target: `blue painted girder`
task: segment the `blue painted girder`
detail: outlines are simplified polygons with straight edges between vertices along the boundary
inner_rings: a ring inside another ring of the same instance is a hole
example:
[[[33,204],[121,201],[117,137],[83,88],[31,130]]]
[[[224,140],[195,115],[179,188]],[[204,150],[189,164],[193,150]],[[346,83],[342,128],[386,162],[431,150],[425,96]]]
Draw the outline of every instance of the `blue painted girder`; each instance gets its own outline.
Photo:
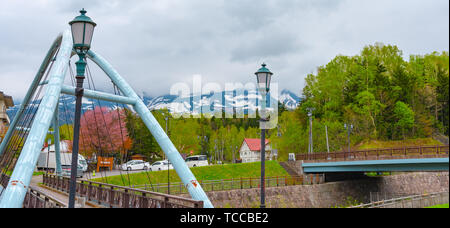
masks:
[[[304,163],[302,167],[305,173],[323,173],[350,172],[408,172],[431,171],[449,171],[449,158],[425,158],[423,159],[408,159],[386,160],[376,160],[354,161],[333,162],[319,163]]]

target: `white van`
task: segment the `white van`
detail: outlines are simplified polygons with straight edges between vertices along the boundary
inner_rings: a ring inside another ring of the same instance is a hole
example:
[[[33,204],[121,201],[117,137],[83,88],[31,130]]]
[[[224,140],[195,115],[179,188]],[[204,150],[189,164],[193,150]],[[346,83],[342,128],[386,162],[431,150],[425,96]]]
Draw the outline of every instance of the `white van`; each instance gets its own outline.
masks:
[[[206,155],[200,155],[196,156],[193,156],[187,157],[185,161],[189,168],[190,167],[197,167],[208,166],[209,164]]]
[[[50,151],[52,152],[41,152],[39,158],[38,157],[37,169],[40,170],[47,170],[55,171],[56,169],[56,157],[55,152]],[[71,165],[72,157],[72,153],[60,153],[61,164],[62,166],[67,165]],[[83,172],[86,172],[88,169],[88,165],[86,159],[80,153],[78,156],[78,165]]]
[[[39,170],[50,170],[55,171],[56,169],[56,161],[55,146],[54,144],[49,147],[50,148],[47,147],[42,150],[38,159],[37,166],[36,168]],[[61,165],[71,165],[72,155],[71,151],[69,151],[69,141],[63,140],[64,141],[60,141],[60,159]],[[86,160],[85,157],[80,154],[78,156],[78,166],[80,166],[84,173],[88,170],[88,165]]]
[[[37,165],[38,170],[51,170],[55,171],[56,169],[56,157],[55,152],[42,152],[40,153]],[[60,153],[61,157],[61,165],[72,165],[72,153]],[[88,168],[88,165],[86,159],[82,156],[84,155],[79,154],[78,157],[78,166],[84,171],[82,172],[86,172]]]

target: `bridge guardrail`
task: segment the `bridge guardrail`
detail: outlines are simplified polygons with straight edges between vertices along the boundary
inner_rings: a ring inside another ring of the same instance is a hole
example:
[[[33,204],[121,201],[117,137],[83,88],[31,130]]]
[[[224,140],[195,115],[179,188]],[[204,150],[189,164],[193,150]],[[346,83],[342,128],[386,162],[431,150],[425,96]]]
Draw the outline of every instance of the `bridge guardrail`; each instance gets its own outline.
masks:
[[[203,208],[203,201],[198,201],[186,198],[141,190],[108,184],[82,180],[77,182],[77,195],[81,197],[86,197],[86,200],[110,207],[123,208]],[[45,174],[43,176],[43,183],[47,186],[65,192],[69,192],[69,186],[70,178],[56,176]]]
[[[34,187],[29,187],[24,200],[23,204],[23,208],[66,208],[67,206],[65,203],[53,198],[38,190],[33,188]],[[2,183],[0,183],[4,188],[6,188],[10,178],[7,174],[2,174],[1,177]]]
[[[421,158],[449,157],[449,145],[437,145],[435,146],[429,146],[407,147],[393,148],[373,149],[344,152],[319,153],[309,154],[296,154],[296,160],[302,160],[306,162],[318,161],[323,162],[347,161],[356,160],[386,160],[390,159]]]
[[[255,177],[253,178],[236,178],[232,179],[212,180],[200,180],[199,182],[203,188],[205,192],[245,189],[260,188],[261,177]],[[319,184],[324,183],[324,175],[318,174],[308,174],[310,175],[298,176],[288,176],[266,177],[265,182],[266,188],[273,187],[279,187],[301,185],[308,185]],[[168,193],[170,187],[170,194],[187,194],[188,192],[183,183],[178,182],[176,183],[170,183],[170,186],[166,183],[160,184],[133,185],[132,187],[142,189],[149,190],[157,192]]]
[[[24,208],[67,208],[67,204],[49,196],[31,187],[30,187],[25,197],[23,205]]]

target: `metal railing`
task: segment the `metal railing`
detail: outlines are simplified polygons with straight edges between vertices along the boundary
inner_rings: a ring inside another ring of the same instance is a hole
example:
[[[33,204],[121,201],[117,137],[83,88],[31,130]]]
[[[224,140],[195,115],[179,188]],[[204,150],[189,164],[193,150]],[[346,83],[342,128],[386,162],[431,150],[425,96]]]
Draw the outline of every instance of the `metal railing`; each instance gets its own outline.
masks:
[[[49,196],[31,187],[30,187],[27,192],[23,205],[24,208],[67,208],[67,204],[63,202]]]
[[[0,180],[0,185],[4,188],[6,188],[8,184],[9,180],[9,176],[3,173],[1,173]]]
[[[367,204],[349,207],[352,208],[422,208],[434,206],[436,205],[447,204],[449,203],[449,192],[439,192],[441,193],[423,194],[397,198],[388,200],[384,200]]]
[[[430,158],[449,157],[449,145],[437,145],[435,146],[425,146],[409,147],[393,148],[373,149],[344,152],[319,153],[309,154],[296,154],[296,160],[302,160],[306,162],[329,162],[340,161],[363,160],[379,160],[415,158]]]
[[[28,187],[27,193],[24,199],[23,206],[25,208],[63,208],[67,207],[66,203],[60,201],[50,196],[49,196],[42,192],[32,187]],[[5,174],[1,174],[1,177],[2,183],[0,183],[2,187],[6,188],[9,181],[9,177]]]
[[[252,178],[239,178],[233,179],[211,180],[204,180],[199,182],[205,192],[222,191],[244,189],[260,188],[261,178],[257,177]],[[279,187],[299,185],[306,185],[319,184],[324,183],[324,174],[310,174],[312,175],[298,176],[288,176],[266,177],[265,182],[266,188],[273,187]],[[140,189],[149,190],[156,192],[166,193],[175,194],[186,194],[188,193],[183,183],[178,182],[176,183],[170,183],[170,186],[166,183],[158,184],[132,185],[131,187]]]
[[[89,181],[82,180],[77,182],[77,195],[80,197],[85,197],[87,201],[95,202],[95,203],[109,207],[116,208],[203,208],[203,201],[198,201],[186,198],[170,195],[152,192],[144,190],[136,189],[113,185]],[[69,193],[69,178],[45,174],[43,177],[43,182],[45,186]]]
[[[377,192],[370,192],[370,201],[371,203],[376,202],[378,202],[393,199],[406,197],[411,196],[411,192],[410,194],[403,193]]]

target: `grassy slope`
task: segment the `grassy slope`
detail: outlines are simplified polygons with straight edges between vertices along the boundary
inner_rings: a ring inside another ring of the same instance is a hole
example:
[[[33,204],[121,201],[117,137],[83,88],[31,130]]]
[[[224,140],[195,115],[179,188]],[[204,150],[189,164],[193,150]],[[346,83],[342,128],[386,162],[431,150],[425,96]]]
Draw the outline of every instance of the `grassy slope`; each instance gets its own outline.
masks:
[[[364,149],[385,148],[392,148],[408,146],[416,146],[437,145],[443,145],[440,142],[431,138],[423,138],[419,139],[411,139],[399,141],[385,141],[373,140],[364,142],[359,145],[354,149],[364,150]]]
[[[244,164],[231,164],[202,167],[192,168],[191,169],[197,180],[215,180],[251,177],[260,177],[261,171],[261,167],[260,163],[248,163]],[[120,185],[128,185],[130,179],[131,185],[140,185],[149,184],[149,178],[152,184],[161,183],[167,183],[168,175],[167,177],[167,170],[165,171],[136,173],[127,175],[124,171],[122,176],[107,177],[107,181],[109,184]],[[266,161],[266,177],[285,176],[290,175],[275,161]],[[174,170],[170,170],[170,182],[182,182]],[[94,179],[95,182],[106,182],[106,180],[100,178],[98,179]]]
[[[449,204],[444,204],[442,205],[437,205],[429,207],[426,208],[449,208]]]

